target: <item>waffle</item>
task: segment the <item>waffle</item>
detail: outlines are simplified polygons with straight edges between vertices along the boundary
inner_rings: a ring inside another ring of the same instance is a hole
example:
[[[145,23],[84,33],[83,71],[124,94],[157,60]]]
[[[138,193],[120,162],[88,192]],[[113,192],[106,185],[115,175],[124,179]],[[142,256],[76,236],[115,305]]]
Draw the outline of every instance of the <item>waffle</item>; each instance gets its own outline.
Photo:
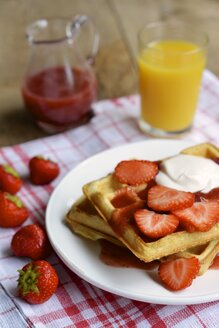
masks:
[[[203,275],[209,268],[218,252],[219,252],[219,239],[214,239],[216,240],[212,240],[206,244],[197,246],[189,249],[185,251],[177,253],[166,258],[162,258],[161,261],[172,260],[170,259],[180,258],[184,258],[195,257],[199,260],[200,266],[199,272],[198,275]]]
[[[115,234],[108,224],[101,218],[96,210],[91,203],[85,196],[81,196],[72,206],[70,210],[66,216],[66,222],[67,224],[73,232],[78,234],[86,238],[93,240],[105,239],[113,243],[119,245],[123,245],[117,238]]]
[[[72,207],[66,216],[66,221],[71,230],[75,233],[85,238],[90,239],[96,241],[96,240],[105,239],[113,244],[125,247],[117,238],[113,230],[109,227],[108,223],[103,220],[95,209],[90,201],[83,196],[72,206]],[[208,269],[217,253],[219,252],[219,240],[215,239],[206,244],[197,246],[187,250],[160,259],[161,262],[177,258],[182,257],[186,258],[195,256],[200,261],[200,266],[199,275],[204,274]]]
[[[132,220],[126,220],[125,225],[120,222],[117,222],[114,216],[115,210],[120,210],[128,213],[130,209],[134,207],[139,208],[143,202],[140,198],[133,203],[128,205],[125,207],[120,209],[116,209],[111,202],[120,188],[127,187],[127,185],[118,183],[112,174],[111,174],[103,178],[89,183],[83,187],[83,191],[86,196],[91,202],[99,214],[108,224],[114,232],[118,240],[124,244],[128,248],[140,259],[146,262],[150,262],[154,260],[163,258],[176,253],[181,253],[198,246],[207,244],[213,240],[219,239],[219,223],[215,224],[209,231],[203,232],[198,232],[198,231],[190,233],[184,230],[182,231],[178,231],[156,240],[151,240],[144,238]],[[191,147],[183,151],[184,154],[191,154],[210,158],[219,157],[219,149],[210,144],[202,144],[197,146]],[[145,189],[146,185],[141,185],[137,187],[131,187],[138,193]]]

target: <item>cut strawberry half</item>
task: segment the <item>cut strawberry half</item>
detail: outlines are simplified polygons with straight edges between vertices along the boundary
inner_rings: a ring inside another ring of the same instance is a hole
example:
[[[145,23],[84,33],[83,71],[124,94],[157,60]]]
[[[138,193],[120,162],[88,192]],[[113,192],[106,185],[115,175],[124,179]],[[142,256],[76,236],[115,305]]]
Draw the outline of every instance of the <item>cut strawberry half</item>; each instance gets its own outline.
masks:
[[[185,221],[181,224],[179,225],[183,225],[182,226],[187,232],[191,233],[197,231],[197,229],[192,223],[186,222]]]
[[[141,200],[133,189],[134,188],[128,187],[117,189],[114,196],[111,201],[111,204],[116,208],[122,208],[128,206],[133,203],[137,201]]]
[[[181,210],[174,211],[173,214],[174,214],[179,217],[180,223],[188,230],[186,231],[193,232],[194,230],[199,231],[207,231],[218,221],[219,217],[219,202],[215,201],[205,201],[201,202],[195,202],[192,207],[191,207]]]
[[[127,226],[131,224],[134,219],[133,220],[134,214],[137,210],[142,209],[145,207],[145,201],[139,200],[125,207],[115,209],[113,212],[111,219],[111,226],[114,231],[118,234],[121,235],[127,230]]]
[[[193,279],[197,276],[198,273],[200,268],[200,264],[197,258],[193,257],[189,258],[181,258],[174,260],[165,262],[160,264],[158,270],[160,278],[165,285],[167,285],[168,288],[172,290],[180,290],[189,287],[192,283]]]
[[[148,206],[154,210],[157,211],[173,211],[190,207],[193,205],[195,199],[195,195],[193,193],[189,192],[180,191],[178,190],[159,185],[154,186],[149,189],[148,193]]]
[[[158,171],[158,167],[157,163],[149,161],[143,160],[128,160],[126,161],[122,161],[116,166],[114,174],[115,178],[121,183],[126,184],[133,186],[137,186],[138,185],[147,183],[155,177]]]
[[[174,232],[179,224],[179,220],[175,215],[171,214],[159,214],[152,211],[150,211],[146,209],[141,209],[137,211],[136,211],[134,215],[135,221],[140,231],[145,235],[152,238],[157,238],[162,237]]]

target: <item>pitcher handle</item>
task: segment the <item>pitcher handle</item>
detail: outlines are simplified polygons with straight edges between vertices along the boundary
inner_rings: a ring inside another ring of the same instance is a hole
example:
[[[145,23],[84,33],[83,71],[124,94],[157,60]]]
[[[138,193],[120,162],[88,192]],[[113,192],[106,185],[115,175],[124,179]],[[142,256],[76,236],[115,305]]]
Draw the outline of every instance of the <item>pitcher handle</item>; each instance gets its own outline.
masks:
[[[91,52],[87,57],[87,62],[88,60],[89,64],[93,64],[98,51],[99,45],[99,35],[93,22],[90,17],[89,17],[86,15],[76,15],[71,22],[67,25],[66,30],[67,35],[71,35],[71,37],[77,36],[80,32],[80,30],[85,24],[89,24],[92,30],[93,43],[92,44]]]

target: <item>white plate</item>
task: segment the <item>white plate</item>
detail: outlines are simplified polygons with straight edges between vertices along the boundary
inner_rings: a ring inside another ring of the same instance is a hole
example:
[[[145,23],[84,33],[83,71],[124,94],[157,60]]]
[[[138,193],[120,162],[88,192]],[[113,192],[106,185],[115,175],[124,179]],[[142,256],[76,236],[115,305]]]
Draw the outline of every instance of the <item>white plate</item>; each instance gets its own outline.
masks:
[[[87,240],[73,234],[64,222],[65,215],[71,205],[82,193],[81,189],[84,184],[90,181],[101,177],[112,171],[117,163],[121,160],[135,157],[143,159],[155,160],[176,154],[181,150],[191,145],[191,143],[175,140],[149,140],[130,144],[108,150],[98,154],[86,160],[68,173],[53,192],[48,204],[46,214],[46,226],[50,241],[54,249],[58,255],[70,269],[82,278],[96,286],[112,293],[132,299],[147,302],[161,304],[174,304],[181,305],[202,303],[219,299],[218,270],[209,270],[204,276],[196,278],[193,282],[192,286],[184,290],[177,292],[172,292],[165,288],[159,281],[156,271],[147,271],[131,268],[116,268],[108,266],[101,262],[99,258],[99,247],[98,243]]]

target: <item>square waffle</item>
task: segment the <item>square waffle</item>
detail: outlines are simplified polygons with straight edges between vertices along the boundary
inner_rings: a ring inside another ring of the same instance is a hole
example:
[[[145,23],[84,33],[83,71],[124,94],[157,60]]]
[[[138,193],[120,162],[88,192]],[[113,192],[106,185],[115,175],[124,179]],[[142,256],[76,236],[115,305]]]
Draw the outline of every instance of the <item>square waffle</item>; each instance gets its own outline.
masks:
[[[140,259],[146,262],[150,262],[154,260],[163,258],[173,254],[184,252],[198,246],[207,244],[211,241],[219,238],[219,223],[216,223],[210,230],[203,232],[196,231],[194,232],[188,232],[184,230],[175,232],[155,240],[151,240],[143,236],[131,219],[133,211],[141,207],[141,201],[143,207],[143,202],[140,197],[137,199],[130,199],[130,202],[119,208],[115,207],[113,200],[115,196],[121,188],[129,187],[125,184],[122,184],[115,180],[114,175],[110,174],[109,175],[101,179],[86,184],[83,188],[83,192],[95,208],[99,214],[115,234],[118,240],[128,248]],[[219,157],[219,149],[211,144],[202,144],[197,146],[191,147],[183,151],[182,153],[195,155],[210,158]],[[129,218],[124,221],[120,221],[116,220],[114,214],[116,210],[123,212],[123,219],[128,216]],[[136,187],[130,187],[139,195],[146,187],[146,185],[141,185]]]
[[[66,216],[66,222],[72,231],[86,238],[93,240],[104,239],[121,246],[121,242],[117,238],[115,234],[108,224],[101,218],[96,210],[91,203],[85,196],[81,196],[72,206],[70,210]]]
[[[77,234],[85,238],[93,240],[98,240],[103,239],[108,241],[112,243],[112,248],[114,247],[113,244],[125,247],[117,238],[115,234],[108,224],[101,218],[96,210],[93,206],[91,202],[82,195],[79,200],[74,203],[69,211],[66,216],[66,222],[72,231]],[[184,251],[160,259],[161,262],[177,258],[182,257],[186,258],[195,256],[199,260],[200,264],[199,275],[203,274],[207,271],[213,260],[219,251],[219,240],[215,239],[203,245],[200,245]]]

